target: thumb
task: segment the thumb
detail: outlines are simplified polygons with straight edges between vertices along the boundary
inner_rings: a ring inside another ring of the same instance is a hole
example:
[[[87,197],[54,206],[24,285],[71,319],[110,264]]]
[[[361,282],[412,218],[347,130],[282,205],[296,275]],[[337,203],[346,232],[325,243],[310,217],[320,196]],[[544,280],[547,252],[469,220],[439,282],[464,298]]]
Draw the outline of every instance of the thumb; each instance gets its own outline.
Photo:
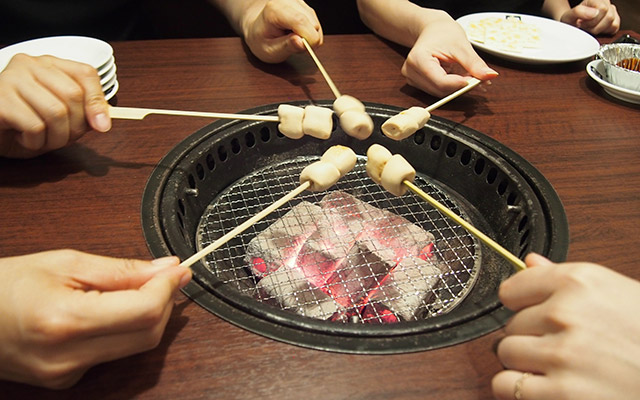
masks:
[[[122,259],[86,254],[82,254],[74,259],[71,266],[73,270],[72,277],[73,281],[71,285],[75,288],[83,290],[111,291],[133,289],[138,289],[155,276],[163,271],[177,269],[179,262],[178,257],[166,257],[150,261],[127,259]],[[190,271],[187,267],[181,275],[181,279],[190,278]]]
[[[532,268],[531,267],[547,265],[551,265],[554,263],[542,255],[535,253],[529,253],[525,258],[525,262],[527,266],[527,267]]]

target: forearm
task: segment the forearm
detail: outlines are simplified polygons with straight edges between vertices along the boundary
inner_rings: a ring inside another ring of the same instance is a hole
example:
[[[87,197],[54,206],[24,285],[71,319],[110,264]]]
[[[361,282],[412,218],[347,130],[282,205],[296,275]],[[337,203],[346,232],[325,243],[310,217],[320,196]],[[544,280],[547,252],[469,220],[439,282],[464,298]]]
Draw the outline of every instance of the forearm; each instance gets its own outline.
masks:
[[[543,14],[555,20],[559,21],[564,13],[570,10],[571,8],[567,0],[545,0],[543,4],[542,9]]]
[[[450,18],[446,13],[440,10],[425,8],[419,6],[406,0],[357,0],[358,7],[361,19],[368,27],[381,36],[392,41],[411,48],[420,34],[427,25],[435,21]]]

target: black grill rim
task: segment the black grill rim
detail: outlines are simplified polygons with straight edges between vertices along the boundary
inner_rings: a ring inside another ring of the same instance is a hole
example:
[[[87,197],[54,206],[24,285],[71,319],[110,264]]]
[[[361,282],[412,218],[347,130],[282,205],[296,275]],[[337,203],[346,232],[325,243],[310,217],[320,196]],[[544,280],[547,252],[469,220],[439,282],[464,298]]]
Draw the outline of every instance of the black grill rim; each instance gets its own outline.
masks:
[[[401,330],[383,326],[363,326],[358,324],[356,330],[344,325],[302,317],[295,318],[295,323],[291,324],[292,313],[267,306],[230,302],[223,288],[216,287],[217,293],[207,290],[212,286],[198,278],[198,268],[205,268],[198,262],[194,267],[195,279],[183,289],[184,293],[205,308],[226,320],[259,334],[279,340],[308,347],[342,352],[391,353],[414,351],[439,347],[457,343],[485,334],[502,326],[511,313],[500,304],[496,296],[474,304],[464,302],[459,306],[465,313],[464,319],[450,313],[429,319],[428,325],[421,321],[401,323]],[[519,155],[493,139],[481,133],[439,117],[433,116],[429,124],[446,136],[446,132],[454,132],[458,135],[457,139],[481,145],[502,158],[521,175],[539,199],[548,235],[542,248],[534,249],[554,261],[565,261],[568,247],[568,225],[562,204],[556,193],[541,173]],[[142,208],[143,231],[150,250],[154,257],[176,253],[170,244],[170,239],[163,224],[161,205],[165,191],[170,191],[168,180],[181,163],[198,145],[209,140],[214,133],[218,134],[237,125],[258,127],[265,123],[255,122],[218,120],[206,126],[181,142],[164,157],[150,176],[143,195]],[[371,114],[392,115],[403,109],[374,103],[364,103]],[[278,103],[243,111],[252,114],[274,114]],[[385,144],[393,152],[402,153],[407,143],[389,141]],[[330,106],[333,102],[327,100],[316,104]],[[375,142],[383,142],[385,138],[380,134]],[[175,215],[166,221],[176,224]],[[296,105],[303,105],[307,102],[291,102]],[[327,149],[332,144],[330,139],[326,144]],[[415,135],[413,145],[418,145]]]

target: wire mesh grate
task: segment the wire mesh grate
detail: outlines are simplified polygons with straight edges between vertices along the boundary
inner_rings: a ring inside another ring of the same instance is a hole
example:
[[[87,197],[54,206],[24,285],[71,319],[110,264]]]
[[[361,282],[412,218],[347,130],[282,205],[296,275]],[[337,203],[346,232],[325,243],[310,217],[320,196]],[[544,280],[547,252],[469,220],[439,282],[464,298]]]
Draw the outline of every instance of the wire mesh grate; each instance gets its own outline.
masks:
[[[365,169],[366,159],[359,157],[356,167],[327,192],[304,192],[296,198],[207,256],[205,263],[209,272],[223,284],[245,295],[299,315],[342,323],[389,323],[423,319],[448,312],[461,302],[471,289],[478,275],[480,248],[475,238],[431,206],[410,192],[400,197],[392,196],[368,177]],[[198,249],[203,248],[297,187],[301,170],[318,158],[300,157],[271,165],[254,172],[231,185],[206,207],[199,224],[197,233]],[[418,176],[415,182],[419,187],[463,217],[463,211],[442,189]]]

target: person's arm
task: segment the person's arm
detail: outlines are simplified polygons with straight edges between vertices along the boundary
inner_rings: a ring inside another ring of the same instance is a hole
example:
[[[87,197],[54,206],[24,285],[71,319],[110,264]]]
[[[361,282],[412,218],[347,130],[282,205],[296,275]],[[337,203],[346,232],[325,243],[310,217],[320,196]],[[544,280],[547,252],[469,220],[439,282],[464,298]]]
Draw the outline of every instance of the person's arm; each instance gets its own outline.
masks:
[[[275,63],[284,61],[291,55],[305,50],[302,38],[306,39],[312,47],[320,46],[323,41],[323,35],[321,27],[314,10],[301,0],[209,0],[224,13],[227,19],[238,34],[242,36],[252,53],[264,62]]]
[[[186,285],[192,276],[189,268],[178,267],[179,260],[175,257],[162,258],[152,262],[109,258],[68,250],[57,250],[16,257],[0,258],[0,379],[53,388],[66,388],[77,382],[88,369],[97,364],[148,350],[158,346],[173,306],[173,298],[178,289]]]
[[[381,36],[411,49],[401,70],[409,84],[436,96],[444,96],[466,85],[469,75],[484,80],[496,77],[497,73],[488,67],[484,61],[475,53],[462,27],[444,11],[421,7],[407,0],[358,0],[357,4],[361,18],[368,27]]]
[[[513,399],[516,390],[520,392],[520,398],[528,400],[547,399],[574,399],[589,400],[612,399],[637,399],[640,394],[640,320],[637,313],[640,305],[640,282],[601,266],[589,263],[572,263],[554,264],[539,255],[529,255],[525,260],[529,268],[514,275],[502,283],[498,294],[504,305],[516,313],[505,327],[506,336],[498,345],[497,356],[506,368],[493,378],[492,386],[496,399]]]
[[[108,105],[104,96],[97,71],[89,65],[50,56],[33,57],[23,54],[15,55],[0,75],[0,157],[29,158],[63,147],[76,140],[92,128],[104,132],[110,129],[111,123],[108,113]]]
[[[542,9],[543,13],[554,19],[577,27],[594,34],[615,34],[620,29],[620,17],[615,6],[608,0],[585,0],[575,7],[571,8],[568,0],[545,0]]]

